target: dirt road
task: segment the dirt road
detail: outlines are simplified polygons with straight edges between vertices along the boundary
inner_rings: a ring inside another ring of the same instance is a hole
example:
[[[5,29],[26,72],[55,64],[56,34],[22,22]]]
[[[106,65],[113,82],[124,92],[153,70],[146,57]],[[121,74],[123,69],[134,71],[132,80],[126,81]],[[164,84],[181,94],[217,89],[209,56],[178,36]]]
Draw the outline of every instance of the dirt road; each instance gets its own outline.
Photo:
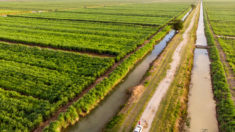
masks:
[[[152,122],[154,118],[159,106],[162,99],[164,97],[174,78],[174,73],[175,75],[178,65],[179,67],[181,56],[181,52],[184,46],[187,44],[191,29],[192,29],[196,18],[196,11],[192,18],[191,22],[183,34],[183,39],[174,52],[172,58],[172,62],[170,63],[170,67],[167,71],[166,77],[163,79],[157,87],[157,89],[152,97],[149,102],[140,119],[142,127],[143,125],[144,127],[143,132],[147,132],[150,130]]]

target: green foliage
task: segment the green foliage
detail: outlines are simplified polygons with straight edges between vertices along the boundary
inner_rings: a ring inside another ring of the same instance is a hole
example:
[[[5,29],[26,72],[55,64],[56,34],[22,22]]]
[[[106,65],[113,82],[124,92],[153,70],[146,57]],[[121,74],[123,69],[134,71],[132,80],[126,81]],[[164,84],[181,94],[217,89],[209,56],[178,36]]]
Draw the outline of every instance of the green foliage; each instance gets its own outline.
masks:
[[[177,30],[181,30],[183,27],[183,21],[181,20],[174,20],[172,25],[173,27],[173,29]]]
[[[95,78],[103,74],[114,62],[114,58],[106,58],[92,57],[85,55],[56,51],[49,50],[5,43],[1,42],[0,45],[0,87],[0,113],[1,111],[0,120],[1,120],[0,131],[7,129],[8,130],[16,130],[29,131],[40,124],[43,120],[47,118],[58,108],[62,105],[68,102],[68,100],[73,98],[77,94],[78,94],[95,80]],[[73,120],[78,117],[76,110],[71,108],[70,110],[71,115],[66,116],[66,120]]]
[[[218,35],[225,35],[234,36],[235,34],[235,18],[234,14],[235,14],[234,8],[235,6],[235,2],[233,1],[222,1],[224,2],[218,1],[206,1],[204,5],[205,5],[208,17],[209,17],[210,23],[212,26],[214,32]]]
[[[191,8],[193,9],[197,7],[196,6],[195,4],[191,4]]]
[[[219,123],[219,127],[220,131],[224,131],[229,132],[235,130],[235,123],[234,125],[235,117],[235,107],[233,102],[231,98],[231,95],[229,87],[227,82],[226,79],[224,68],[222,63],[221,63],[218,51],[215,45],[214,39],[209,27],[208,22],[206,15],[207,14],[204,14],[205,28],[205,32],[207,39],[208,44],[210,47],[209,51],[209,55],[211,60],[211,70],[212,78],[213,90],[216,101],[217,117]]]
[[[124,115],[118,115],[116,116],[107,124],[106,129],[111,129],[112,128],[120,122],[124,117]]]

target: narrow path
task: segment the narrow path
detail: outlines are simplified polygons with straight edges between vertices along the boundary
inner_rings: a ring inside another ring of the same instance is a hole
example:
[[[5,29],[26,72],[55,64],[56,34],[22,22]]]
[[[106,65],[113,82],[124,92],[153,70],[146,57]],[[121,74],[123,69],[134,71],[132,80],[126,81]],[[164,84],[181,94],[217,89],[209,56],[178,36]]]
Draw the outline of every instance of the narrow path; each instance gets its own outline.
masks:
[[[210,22],[207,11],[206,13],[207,21],[208,21],[211,32],[212,30],[213,36],[215,39],[215,44],[217,49],[218,49],[220,57],[220,61],[223,63],[225,72],[226,74],[226,79],[229,85],[232,96],[232,100],[234,101],[235,104],[235,89],[234,91],[235,85],[235,76],[233,71],[231,67],[227,61],[226,55],[223,50],[219,42],[218,43],[218,38],[214,31],[213,30],[212,26],[211,26]]]
[[[181,52],[183,48],[187,43],[189,38],[190,33],[189,33],[193,27],[196,17],[196,12],[193,16],[193,17],[190,24],[187,28],[183,34],[183,41],[179,44],[174,52],[172,57],[172,61],[170,64],[170,69],[167,70],[167,72],[166,76],[160,83],[157,87],[157,89],[156,91],[149,102],[140,119],[141,122],[143,126],[144,127],[143,132],[147,132],[150,130],[152,122],[158,109],[160,103],[162,99],[165,95],[172,82],[174,78],[174,73],[175,75],[178,65],[179,67],[181,56]]]
[[[221,38],[222,38],[235,39],[235,36],[231,36],[221,35],[216,35],[216,37]],[[209,20],[209,19],[208,18],[208,20]],[[213,31],[213,33],[214,33],[214,32]]]

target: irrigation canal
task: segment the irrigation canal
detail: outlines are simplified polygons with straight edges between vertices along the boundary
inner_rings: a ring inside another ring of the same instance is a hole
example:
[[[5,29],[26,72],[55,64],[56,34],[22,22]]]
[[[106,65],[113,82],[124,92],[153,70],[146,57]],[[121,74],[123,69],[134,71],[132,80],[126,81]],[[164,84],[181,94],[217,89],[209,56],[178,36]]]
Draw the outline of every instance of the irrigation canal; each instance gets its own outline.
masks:
[[[187,131],[194,132],[218,132],[218,125],[216,117],[216,108],[215,101],[213,98],[213,94],[211,81],[210,70],[210,62],[207,49],[203,49],[203,47],[207,47],[207,41],[205,35],[204,29],[203,12],[203,7],[202,2],[201,2],[199,19],[197,33],[196,47],[200,47],[201,48],[196,48],[194,52],[194,63],[192,71],[190,88],[189,95],[188,109],[190,120],[190,129],[189,127]]]

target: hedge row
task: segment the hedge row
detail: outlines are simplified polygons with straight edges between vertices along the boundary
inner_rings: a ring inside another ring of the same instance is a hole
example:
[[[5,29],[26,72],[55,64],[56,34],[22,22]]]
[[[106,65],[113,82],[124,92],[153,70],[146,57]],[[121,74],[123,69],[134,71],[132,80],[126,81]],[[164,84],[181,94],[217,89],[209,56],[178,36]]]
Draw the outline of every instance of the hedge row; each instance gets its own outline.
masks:
[[[80,116],[83,116],[89,113],[96,106],[97,106],[100,101],[104,99],[104,98],[112,89],[112,88],[122,80],[134,66],[133,64],[137,63],[140,59],[144,57],[148,52],[152,50],[155,43],[157,41],[164,37],[169,31],[171,26],[167,26],[161,31],[153,38],[152,38],[150,42],[134,53],[129,57],[122,62],[109,76],[103,80],[87,93],[81,98],[68,108],[66,112],[60,114],[56,120],[50,123],[50,125],[45,128],[44,131],[47,132],[53,132],[60,131],[61,128],[66,128],[69,124],[73,124],[74,123],[78,120]]]
[[[225,132],[231,132],[235,130],[235,109],[233,101],[231,97],[231,95],[228,83],[227,84],[224,68],[222,63],[221,63],[219,54],[218,50],[215,45],[215,43],[211,30],[210,30],[207,18],[207,16],[204,12],[205,29],[205,33],[207,38],[207,42],[210,47],[209,51],[209,55],[211,60],[211,72],[213,88],[214,96],[216,100],[217,120],[218,118],[219,126],[219,130]]]

